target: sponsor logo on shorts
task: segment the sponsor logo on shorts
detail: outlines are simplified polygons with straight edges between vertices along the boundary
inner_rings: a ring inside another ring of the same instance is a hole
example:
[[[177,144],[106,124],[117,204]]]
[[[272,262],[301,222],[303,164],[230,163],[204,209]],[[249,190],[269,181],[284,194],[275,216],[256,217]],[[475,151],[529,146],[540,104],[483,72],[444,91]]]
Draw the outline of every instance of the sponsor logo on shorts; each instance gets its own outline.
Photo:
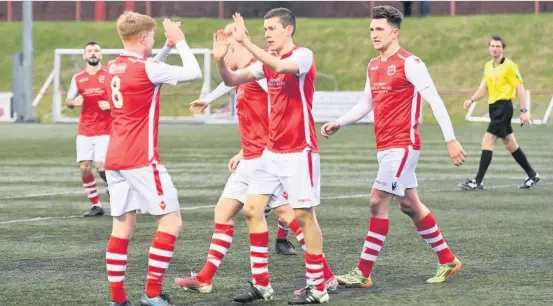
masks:
[[[302,199],[298,200],[298,203],[307,203],[311,202],[311,199]]]
[[[159,204],[160,207],[163,212],[166,208],[166,204],[165,201],[162,200]]]
[[[392,190],[395,190],[397,186],[397,182],[393,182],[392,185]]]
[[[288,195],[286,191],[285,190],[282,194],[282,197],[287,200],[288,200]]]
[[[387,183],[386,182],[378,181],[380,180],[375,180],[375,181],[378,185],[387,186]]]

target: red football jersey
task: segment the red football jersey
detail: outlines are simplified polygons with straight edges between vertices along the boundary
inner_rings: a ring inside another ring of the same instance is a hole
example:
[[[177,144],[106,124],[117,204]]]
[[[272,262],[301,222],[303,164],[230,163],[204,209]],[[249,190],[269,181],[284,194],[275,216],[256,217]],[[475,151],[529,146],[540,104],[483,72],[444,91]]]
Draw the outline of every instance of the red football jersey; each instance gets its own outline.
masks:
[[[299,74],[278,74],[259,62],[251,66],[252,73],[258,80],[264,76],[267,80],[270,109],[268,150],[278,153],[285,153],[300,152],[307,148],[314,152],[318,152],[318,141],[313,117],[311,112],[314,92],[314,85],[316,73],[316,68],[312,51],[306,48],[295,47],[293,50],[281,56],[280,59],[290,58],[298,64]]]
[[[419,129],[419,121],[421,110],[421,96],[413,84],[407,79],[405,67],[405,60],[413,55],[402,49],[384,61],[379,57],[372,59],[368,66],[367,75],[370,82],[371,91],[374,110],[374,129],[376,137],[376,145],[378,151],[396,148],[404,148],[410,145],[416,150],[420,150],[421,144]],[[414,59],[418,62],[418,57]]]
[[[244,159],[253,159],[261,156],[266,147],[269,134],[268,125],[269,127],[269,105],[267,92],[256,81],[252,81],[236,87],[236,104],[241,144],[243,151]],[[253,59],[246,67],[255,62],[257,60]]]
[[[79,122],[78,135],[87,136],[92,136],[109,135],[110,133],[112,119],[109,111],[103,111],[98,105],[99,100],[107,100],[106,95],[105,84],[104,84],[107,72],[103,67],[93,75],[84,70],[74,75],[72,79],[70,88],[67,97],[71,99],[75,98],[80,94],[83,98],[83,102]]]

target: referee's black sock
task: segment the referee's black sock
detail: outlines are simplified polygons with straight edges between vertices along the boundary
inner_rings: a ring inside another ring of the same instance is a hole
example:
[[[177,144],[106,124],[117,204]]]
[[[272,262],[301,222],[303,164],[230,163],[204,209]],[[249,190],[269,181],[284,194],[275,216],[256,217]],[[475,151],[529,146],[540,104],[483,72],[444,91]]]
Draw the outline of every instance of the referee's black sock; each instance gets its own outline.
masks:
[[[482,150],[479,168],[477,175],[475,179],[478,184],[481,184],[489,166],[491,164],[493,153],[493,151],[487,150]]]
[[[529,163],[525,154],[520,147],[518,149],[513,152],[512,153],[513,158],[515,159],[518,164],[522,167],[528,176],[528,177],[532,178],[532,177],[536,176],[536,172],[533,169]]]

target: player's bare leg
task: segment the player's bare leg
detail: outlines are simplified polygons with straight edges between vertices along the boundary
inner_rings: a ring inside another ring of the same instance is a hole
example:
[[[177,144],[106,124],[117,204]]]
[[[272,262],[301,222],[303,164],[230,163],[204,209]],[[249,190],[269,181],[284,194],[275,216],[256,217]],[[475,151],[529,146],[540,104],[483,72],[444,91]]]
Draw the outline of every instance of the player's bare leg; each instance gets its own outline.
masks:
[[[373,282],[371,278],[371,273],[378,255],[382,248],[388,233],[389,225],[388,213],[393,194],[373,188],[371,192],[370,201],[370,220],[368,230],[358,265],[355,269],[351,271],[347,274],[336,277],[339,283],[347,287],[368,288],[372,286]]]
[[[250,253],[252,277],[252,287],[245,292],[234,297],[233,300],[240,303],[246,303],[261,299],[266,300],[273,299],[273,290],[271,286],[269,278],[268,266],[269,252],[268,254],[269,236],[268,227],[264,213],[271,196],[269,195],[248,195],[243,211],[245,217],[248,225],[250,238]]]
[[[87,195],[92,206],[90,210],[84,214],[84,217],[102,216],[104,213],[99,197],[97,189],[97,185],[94,177],[92,173],[91,161],[81,161],[79,164],[80,168],[80,172],[83,184],[84,190]]]
[[[430,211],[420,200],[416,188],[405,189],[405,196],[396,198],[402,212],[411,218],[416,227],[417,232],[428,244],[437,255],[439,263],[436,275],[426,281],[429,283],[437,283],[444,282],[461,269],[462,263],[457,259],[448,246],[438,228],[437,224],[433,215]]]
[[[108,194],[109,197],[109,191],[107,181],[107,179],[103,162],[95,162],[95,167],[99,176],[101,177],[105,184],[106,189],[106,193]]]
[[[525,154],[519,146],[513,133],[511,133],[504,138],[503,142],[505,146],[509,151],[512,155],[515,160],[523,169],[526,173],[527,177],[524,181],[524,183],[518,188],[523,189],[527,189],[532,187],[537,184],[540,180],[540,176],[531,166]]]
[[[148,273],[145,291],[142,295],[140,301],[140,305],[145,306],[167,306],[173,304],[171,298],[166,294],[162,292],[163,278],[167,270],[172,258],[176,240],[181,231],[182,225],[180,210],[178,210],[164,215],[156,216],[156,220],[158,224],[158,228],[154,236],[149,252]]]
[[[280,254],[287,255],[297,255],[295,248],[287,238],[290,227],[290,225],[295,218],[295,214],[293,208],[288,204],[277,207],[274,211],[278,221],[277,237],[275,245],[275,251]]]
[[[106,263],[109,286],[111,292],[112,300],[111,306],[126,306],[133,305],[127,300],[124,283],[127,261],[128,246],[136,223],[136,214],[133,210],[132,212],[128,212],[118,217],[113,217],[113,224],[111,236],[108,242],[106,250]]]
[[[474,179],[468,179],[464,182],[459,184],[459,187],[464,190],[481,190],[484,188],[483,181],[485,175],[492,160],[493,152],[495,144],[498,137],[488,132],[486,132],[483,137],[481,146],[482,150],[479,167],[478,173]]]
[[[213,291],[212,280],[232,243],[234,231],[234,219],[244,205],[238,200],[221,197],[216,206],[214,212],[214,230],[209,250],[207,259],[203,267],[198,274],[193,274],[191,277],[175,279],[175,282],[184,289],[203,293],[210,293]]]

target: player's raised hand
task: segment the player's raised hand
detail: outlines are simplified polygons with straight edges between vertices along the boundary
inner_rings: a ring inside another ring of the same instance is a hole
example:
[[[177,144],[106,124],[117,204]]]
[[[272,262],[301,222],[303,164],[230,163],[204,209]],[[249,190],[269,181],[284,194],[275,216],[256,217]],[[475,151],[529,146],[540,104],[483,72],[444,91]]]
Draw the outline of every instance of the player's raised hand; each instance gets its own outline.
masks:
[[[447,147],[449,155],[453,163],[457,166],[459,166],[463,164],[467,155],[466,153],[459,142],[455,139],[453,140],[452,140],[447,143]]]
[[[533,124],[533,120],[531,119],[529,114],[527,113],[529,112],[522,112],[520,115],[520,122],[521,126],[527,125],[530,126]]]
[[[339,123],[337,122],[327,122],[329,123],[325,123],[321,128],[321,134],[326,138],[328,138],[328,136],[332,135],[338,131],[341,127]]]
[[[199,99],[190,103],[190,108],[189,106],[190,111],[194,114],[200,114],[209,104],[206,100],[200,99]]]
[[[100,100],[102,101],[98,101],[98,106],[99,106],[101,110],[106,111],[107,111],[111,109],[110,105],[108,101]]]
[[[228,50],[228,45],[227,36],[223,30],[218,30],[217,32],[213,34],[213,52],[214,58],[215,60],[219,60],[223,59],[226,54]]]
[[[229,160],[228,168],[230,172],[234,172],[239,164],[243,158],[243,154],[241,150],[239,153]]]
[[[469,99],[470,100],[465,100],[463,104],[465,110],[468,111],[470,107],[473,103],[475,103],[474,101]]]
[[[184,33],[183,32],[180,27],[180,22],[175,22],[167,18],[163,20],[163,25],[164,29],[166,38],[168,43],[173,46],[179,41],[181,41],[185,39]]]
[[[247,41],[247,30],[244,21],[243,17],[239,13],[235,13],[233,16],[234,21],[234,25],[232,29],[233,31],[233,39],[240,43],[243,43],[246,39]]]

